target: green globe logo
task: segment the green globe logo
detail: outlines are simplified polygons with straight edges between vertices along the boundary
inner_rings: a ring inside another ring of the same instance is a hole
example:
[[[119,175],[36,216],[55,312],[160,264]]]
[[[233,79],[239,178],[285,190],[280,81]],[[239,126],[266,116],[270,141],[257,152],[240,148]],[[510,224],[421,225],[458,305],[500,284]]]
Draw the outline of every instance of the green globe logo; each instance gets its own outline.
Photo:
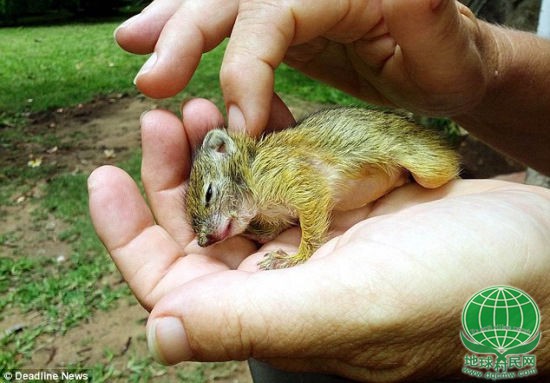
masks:
[[[475,294],[465,305],[462,317],[462,324],[464,331],[460,333],[462,341],[466,348],[475,353],[484,354],[496,354],[498,364],[506,366],[506,355],[526,354],[536,348],[540,340],[540,312],[536,303],[528,294],[516,288],[505,286],[495,286],[483,290]]]

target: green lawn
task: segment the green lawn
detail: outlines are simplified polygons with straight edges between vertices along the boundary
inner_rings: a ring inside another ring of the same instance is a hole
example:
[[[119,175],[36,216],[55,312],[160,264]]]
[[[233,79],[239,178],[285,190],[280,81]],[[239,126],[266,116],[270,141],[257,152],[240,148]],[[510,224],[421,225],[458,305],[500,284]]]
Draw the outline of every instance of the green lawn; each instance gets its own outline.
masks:
[[[126,53],[114,43],[113,32],[117,23],[101,23],[99,24],[81,24],[61,26],[8,28],[0,29],[0,111],[6,114],[40,111],[53,108],[64,107],[88,101],[98,94],[134,91],[133,78],[146,58]],[[278,91],[311,101],[323,103],[357,103],[358,101],[340,92],[306,78],[286,66],[282,66],[278,71],[276,86]],[[185,92],[190,95],[219,99],[218,72],[225,45],[218,48],[204,56],[198,71]]]
[[[127,91],[133,89],[131,74],[139,69],[142,58],[125,53],[114,44],[112,34],[115,24],[109,23],[42,27],[29,27],[0,29],[0,49],[2,53],[0,64],[0,110],[9,113],[46,110],[51,108],[64,107],[87,101],[97,94]]]

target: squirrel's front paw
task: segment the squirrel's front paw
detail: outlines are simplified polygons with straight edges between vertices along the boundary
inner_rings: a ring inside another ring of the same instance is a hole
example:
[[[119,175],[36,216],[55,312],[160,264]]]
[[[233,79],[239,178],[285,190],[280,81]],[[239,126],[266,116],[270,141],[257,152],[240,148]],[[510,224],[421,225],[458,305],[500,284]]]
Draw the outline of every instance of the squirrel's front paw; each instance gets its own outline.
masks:
[[[295,265],[302,262],[295,256],[288,254],[284,251],[280,249],[265,254],[263,259],[258,264],[261,270],[267,270],[287,268]]]

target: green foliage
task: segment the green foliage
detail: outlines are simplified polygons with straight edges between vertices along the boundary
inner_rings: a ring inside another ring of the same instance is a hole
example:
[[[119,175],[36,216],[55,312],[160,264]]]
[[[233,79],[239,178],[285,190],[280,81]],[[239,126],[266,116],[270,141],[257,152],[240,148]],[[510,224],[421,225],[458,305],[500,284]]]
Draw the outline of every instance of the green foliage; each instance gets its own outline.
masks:
[[[17,1],[13,0],[0,0],[0,19],[4,20],[13,17],[18,13],[18,9],[21,9],[17,6],[19,5]]]
[[[275,90],[282,94],[288,94],[300,99],[323,104],[354,105],[362,104],[363,102],[341,91],[312,79],[284,64],[276,70],[275,85]]]
[[[435,130],[439,132],[445,136],[453,145],[458,146],[463,139],[466,133],[457,123],[447,118],[437,118],[431,117],[417,116],[418,122],[427,127]]]
[[[0,29],[0,49],[2,56],[0,63],[0,110],[9,115],[25,112],[35,112],[60,107],[66,107],[91,100],[95,95],[131,91],[135,88],[132,83],[132,73],[136,73],[142,64],[143,58],[125,53],[113,42],[112,34],[117,23],[104,23],[91,25],[86,24],[65,26],[21,28],[8,28]]]

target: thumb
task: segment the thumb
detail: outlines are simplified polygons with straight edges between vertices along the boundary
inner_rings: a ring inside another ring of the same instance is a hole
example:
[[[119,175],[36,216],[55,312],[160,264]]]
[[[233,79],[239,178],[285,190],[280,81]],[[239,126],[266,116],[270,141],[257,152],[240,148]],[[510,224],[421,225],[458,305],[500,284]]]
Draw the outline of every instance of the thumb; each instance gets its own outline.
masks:
[[[448,106],[444,98],[446,94],[453,99],[458,94],[471,94],[465,102],[472,103],[477,101],[477,95],[471,95],[472,89],[477,89],[481,95],[485,75],[483,59],[485,53],[479,25],[473,13],[466,7],[453,0],[393,0],[384,2],[384,17],[391,35],[399,47],[399,54],[395,56],[394,68],[405,75],[408,81],[412,81],[416,87],[430,94],[437,95],[441,104]],[[445,114],[454,114],[471,105],[455,105],[456,111],[445,110]]]
[[[243,292],[243,287],[249,283],[250,276],[243,272],[231,271],[218,274],[210,275],[200,280],[190,282],[159,301],[150,314],[147,325],[147,338],[149,350],[156,360],[164,364],[175,364],[182,361],[243,359],[247,351],[247,345],[241,333],[243,325],[241,314],[245,312],[241,302]]]
[[[436,68],[443,64],[456,65],[456,61],[450,61],[463,54],[465,49],[470,42],[469,29],[465,28],[463,16],[471,17],[470,22],[475,26],[475,18],[467,8],[462,6],[458,9],[455,0],[441,0],[437,1],[419,0],[412,1],[408,0],[394,0],[385,2],[384,17],[391,35],[401,47],[404,58],[420,68]],[[434,58],[439,62],[433,65]],[[433,3],[437,3],[435,9]]]
[[[325,351],[318,346],[324,344],[320,339],[327,339],[334,335],[338,315],[328,308],[314,287],[319,288],[320,280],[335,284],[334,276],[313,280],[300,266],[290,269],[256,273],[229,271],[211,275],[189,283],[166,297],[157,304],[151,313],[147,326],[148,345],[151,352],[158,361],[165,364],[175,364],[182,361],[213,361],[244,360],[250,357],[265,359],[287,357],[298,354],[302,358],[317,356]],[[341,330],[346,332],[345,326],[340,323]]]

